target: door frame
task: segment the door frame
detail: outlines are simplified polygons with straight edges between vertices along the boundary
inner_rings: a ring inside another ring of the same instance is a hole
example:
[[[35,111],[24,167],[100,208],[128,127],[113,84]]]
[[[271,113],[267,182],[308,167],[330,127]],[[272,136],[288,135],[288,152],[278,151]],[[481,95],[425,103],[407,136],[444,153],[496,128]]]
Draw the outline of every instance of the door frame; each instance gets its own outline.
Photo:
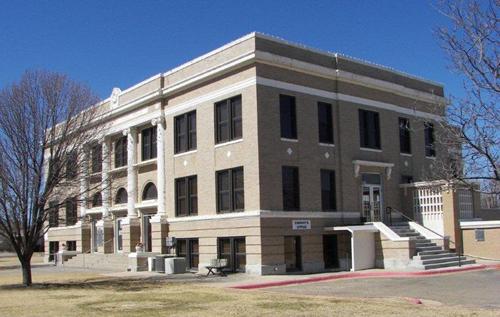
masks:
[[[116,218],[114,222],[114,238],[115,244],[114,242],[115,248],[115,253],[123,253],[123,234],[121,226],[121,221],[122,223],[125,218],[126,217],[118,217],[120,218]],[[122,248],[120,251],[118,247],[119,243],[118,240],[119,242],[118,236],[119,238],[119,233],[121,233],[122,239]],[[119,224],[120,222],[120,226]]]
[[[144,246],[144,252],[152,252],[152,229],[150,221],[154,214],[144,213],[142,213],[141,220],[141,224],[142,230],[141,235],[141,239]]]
[[[362,217],[366,218],[367,222],[372,222],[377,221],[384,222],[383,201],[384,196],[383,192],[382,175],[379,173],[362,173],[361,178],[363,174],[372,174],[379,175],[380,179],[380,184],[376,184],[364,183],[361,184],[361,203]],[[374,189],[379,189],[379,219],[376,219],[374,209]],[[363,201],[364,195],[364,190],[367,186],[369,193],[369,203],[370,205],[369,218],[365,211],[364,200]]]

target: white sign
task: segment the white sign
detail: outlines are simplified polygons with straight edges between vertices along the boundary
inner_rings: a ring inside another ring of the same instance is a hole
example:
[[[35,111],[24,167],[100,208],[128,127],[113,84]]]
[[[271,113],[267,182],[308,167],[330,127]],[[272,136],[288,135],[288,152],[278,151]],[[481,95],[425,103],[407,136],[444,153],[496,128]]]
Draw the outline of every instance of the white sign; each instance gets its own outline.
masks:
[[[292,229],[295,230],[310,230],[311,228],[311,221],[309,220],[292,220]]]

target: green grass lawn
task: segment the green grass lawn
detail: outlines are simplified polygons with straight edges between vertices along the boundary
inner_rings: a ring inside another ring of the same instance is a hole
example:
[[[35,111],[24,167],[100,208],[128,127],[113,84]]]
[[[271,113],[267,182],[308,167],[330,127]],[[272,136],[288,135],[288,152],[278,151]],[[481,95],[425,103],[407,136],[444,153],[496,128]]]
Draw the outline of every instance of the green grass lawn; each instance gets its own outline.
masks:
[[[219,317],[230,316],[498,316],[498,312],[483,310],[475,310],[458,307],[418,305],[410,304],[404,299],[352,299],[312,296],[302,296],[268,293],[264,291],[249,291],[217,288],[193,283],[170,282],[154,280],[138,280],[110,278],[91,273],[34,273],[34,287],[29,289],[13,284],[20,281],[19,271],[4,271],[0,276],[0,316],[177,316],[215,316]]]

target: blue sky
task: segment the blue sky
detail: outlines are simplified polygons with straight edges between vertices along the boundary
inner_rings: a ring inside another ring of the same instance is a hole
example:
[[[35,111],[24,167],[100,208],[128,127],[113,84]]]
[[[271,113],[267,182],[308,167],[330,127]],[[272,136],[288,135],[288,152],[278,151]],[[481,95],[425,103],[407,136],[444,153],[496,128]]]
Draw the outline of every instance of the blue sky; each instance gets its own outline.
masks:
[[[55,1],[40,1],[3,1],[0,12],[0,87],[18,79],[26,69],[46,69],[65,73],[77,80],[89,84],[101,98],[108,97],[113,87],[124,89],[148,77],[167,70],[253,31],[263,32],[321,49],[338,52],[384,65],[445,84],[447,93],[460,95],[460,82],[447,68],[447,61],[433,35],[433,27],[447,23],[446,19],[434,10],[431,0],[327,1],[216,1]]]

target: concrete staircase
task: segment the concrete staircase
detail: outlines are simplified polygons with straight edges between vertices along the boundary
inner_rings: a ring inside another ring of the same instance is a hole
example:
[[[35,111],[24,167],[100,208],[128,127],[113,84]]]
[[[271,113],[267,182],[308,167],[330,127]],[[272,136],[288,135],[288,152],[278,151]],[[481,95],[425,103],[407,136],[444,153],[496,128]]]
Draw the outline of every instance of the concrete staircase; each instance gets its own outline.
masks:
[[[83,254],[79,254],[63,263],[64,267],[70,267],[91,269],[95,270],[123,272],[127,271],[129,265],[128,256],[123,254],[112,254],[90,253]]]
[[[455,253],[450,252],[430,241],[410,227],[407,222],[400,222],[393,224],[390,228],[401,237],[408,237],[413,240],[415,240],[417,255],[413,257],[409,265],[409,268],[420,269],[426,270],[464,265],[474,264],[475,260],[468,259],[464,256],[459,256]]]

